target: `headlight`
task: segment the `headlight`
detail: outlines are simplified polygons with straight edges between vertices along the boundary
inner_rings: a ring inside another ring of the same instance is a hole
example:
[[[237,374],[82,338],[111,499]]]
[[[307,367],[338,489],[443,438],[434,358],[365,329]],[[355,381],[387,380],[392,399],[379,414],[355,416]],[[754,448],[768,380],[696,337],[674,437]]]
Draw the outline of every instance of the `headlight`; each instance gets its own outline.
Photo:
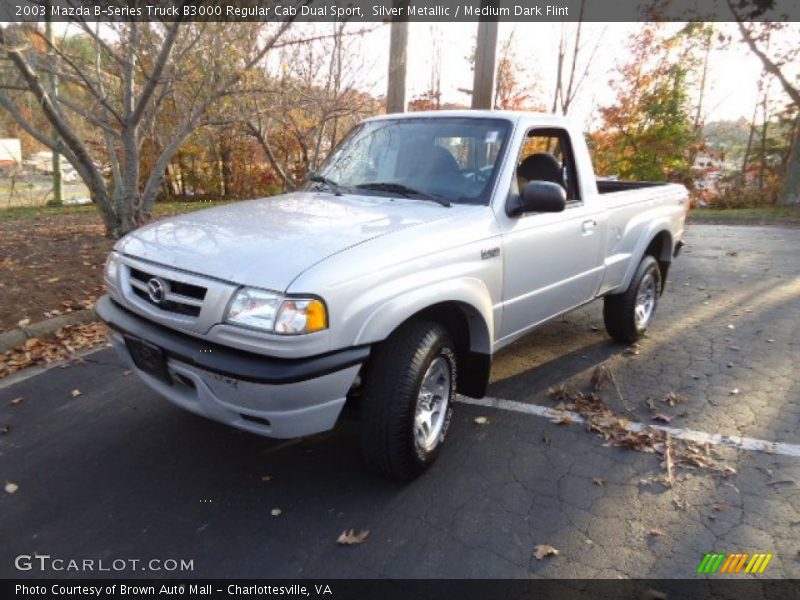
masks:
[[[227,320],[232,323],[265,330],[272,330],[276,313],[281,297],[273,293],[251,288],[243,288],[236,294],[228,311]]]
[[[115,285],[117,285],[119,266],[118,256],[115,252],[111,252],[108,257],[105,266],[105,276],[107,280]]]
[[[275,323],[275,329],[276,333],[294,334],[307,333],[321,330],[327,328],[327,319],[325,305],[319,299],[285,299],[281,305]]]
[[[275,293],[252,288],[242,288],[235,295],[227,314],[226,321],[230,323],[281,334],[301,334],[314,332],[327,328],[327,314],[323,302],[315,298],[287,298]]]

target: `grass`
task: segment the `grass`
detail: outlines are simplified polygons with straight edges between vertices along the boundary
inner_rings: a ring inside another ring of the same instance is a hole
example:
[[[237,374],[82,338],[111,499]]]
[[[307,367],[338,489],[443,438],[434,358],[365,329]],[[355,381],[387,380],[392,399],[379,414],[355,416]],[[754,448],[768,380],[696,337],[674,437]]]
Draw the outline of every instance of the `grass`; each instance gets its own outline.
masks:
[[[697,222],[709,222],[739,224],[774,224],[781,223],[800,224],[800,207],[783,207],[772,206],[768,207],[744,208],[731,209],[694,208],[689,214],[690,220]]]
[[[94,215],[99,214],[95,206],[89,205],[51,206],[29,206],[0,209],[0,220],[12,220],[65,215],[79,215],[83,214]],[[199,201],[195,202],[168,202],[155,204],[153,213],[155,218],[194,211],[226,204],[229,201]]]

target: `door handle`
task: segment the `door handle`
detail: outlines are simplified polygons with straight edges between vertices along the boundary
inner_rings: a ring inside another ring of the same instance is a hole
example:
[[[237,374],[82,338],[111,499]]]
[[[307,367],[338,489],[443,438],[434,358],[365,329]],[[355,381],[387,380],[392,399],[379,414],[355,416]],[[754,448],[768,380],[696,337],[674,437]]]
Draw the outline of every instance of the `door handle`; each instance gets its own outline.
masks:
[[[596,220],[591,219],[583,222],[582,225],[582,232],[584,235],[588,235],[592,233],[597,224]]]

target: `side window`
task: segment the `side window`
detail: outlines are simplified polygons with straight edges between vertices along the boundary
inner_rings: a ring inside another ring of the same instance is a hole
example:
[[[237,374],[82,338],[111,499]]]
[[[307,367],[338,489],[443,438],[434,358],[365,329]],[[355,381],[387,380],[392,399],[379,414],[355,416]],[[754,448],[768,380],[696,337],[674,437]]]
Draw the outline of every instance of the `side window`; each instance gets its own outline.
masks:
[[[540,180],[552,182],[562,186],[566,190],[568,203],[580,203],[579,189],[574,158],[568,133],[564,129],[554,128],[536,128],[529,131],[521,150],[516,169],[517,186],[520,191],[529,180]]]

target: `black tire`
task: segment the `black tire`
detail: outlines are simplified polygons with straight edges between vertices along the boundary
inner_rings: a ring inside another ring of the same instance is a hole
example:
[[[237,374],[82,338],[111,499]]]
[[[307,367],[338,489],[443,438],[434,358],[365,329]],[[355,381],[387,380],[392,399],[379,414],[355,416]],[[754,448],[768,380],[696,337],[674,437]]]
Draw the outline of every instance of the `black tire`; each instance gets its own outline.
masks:
[[[608,333],[614,340],[623,343],[631,344],[639,340],[644,334],[656,310],[661,288],[661,273],[657,262],[651,255],[646,255],[639,264],[627,289],[623,293],[606,296],[604,300],[604,309],[603,313],[605,326]],[[655,282],[655,294],[653,298],[653,304],[650,316],[644,324],[638,324],[635,313],[637,296],[644,280],[648,277],[652,277]]]
[[[397,480],[409,480],[421,474],[434,462],[440,450],[449,426],[456,386],[457,369],[455,347],[446,330],[439,324],[426,321],[412,321],[375,347],[365,370],[360,423],[362,453],[367,466],[372,471],[386,478]],[[445,361],[439,361],[439,366],[448,365],[450,374],[449,393],[444,409],[442,428],[434,447],[426,450],[415,444],[414,427],[418,399],[424,376],[436,357],[443,357]]]

